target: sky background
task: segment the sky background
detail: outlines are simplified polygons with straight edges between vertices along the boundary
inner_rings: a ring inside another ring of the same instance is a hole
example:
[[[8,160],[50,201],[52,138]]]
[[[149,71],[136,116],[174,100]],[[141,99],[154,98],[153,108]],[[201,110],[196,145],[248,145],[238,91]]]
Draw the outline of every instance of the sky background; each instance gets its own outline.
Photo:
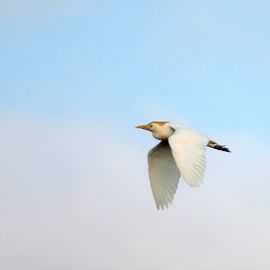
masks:
[[[32,0],[0,1],[0,247],[0,268],[7,270],[57,270],[171,269],[200,270],[224,269],[240,270],[269,269],[270,261],[270,182],[269,154],[270,116],[270,3],[266,1],[169,1],[36,1]],[[147,123],[153,120],[170,120],[190,127],[231,148],[232,154],[207,150],[207,169],[203,185],[195,190],[181,180],[173,205],[166,211],[156,211],[147,175],[147,151],[157,143],[148,133],[134,129],[135,125]]]

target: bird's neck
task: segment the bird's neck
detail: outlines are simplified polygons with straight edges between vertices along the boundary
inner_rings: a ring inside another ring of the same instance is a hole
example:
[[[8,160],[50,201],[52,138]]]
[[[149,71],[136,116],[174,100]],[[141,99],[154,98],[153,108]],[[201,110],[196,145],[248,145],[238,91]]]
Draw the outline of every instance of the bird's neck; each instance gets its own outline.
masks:
[[[168,140],[169,137],[173,134],[174,130],[169,126],[163,126],[162,128],[157,130],[153,132],[153,137],[159,140],[163,141]]]

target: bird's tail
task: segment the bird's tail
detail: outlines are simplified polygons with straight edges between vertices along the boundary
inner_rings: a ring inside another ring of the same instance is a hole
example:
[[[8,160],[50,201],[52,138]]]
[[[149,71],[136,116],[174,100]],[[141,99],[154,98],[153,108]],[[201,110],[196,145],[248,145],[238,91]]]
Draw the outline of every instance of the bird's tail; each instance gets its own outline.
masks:
[[[219,144],[215,142],[210,140],[207,146],[217,150],[219,150],[227,152],[232,152],[225,146],[227,145],[219,145]]]

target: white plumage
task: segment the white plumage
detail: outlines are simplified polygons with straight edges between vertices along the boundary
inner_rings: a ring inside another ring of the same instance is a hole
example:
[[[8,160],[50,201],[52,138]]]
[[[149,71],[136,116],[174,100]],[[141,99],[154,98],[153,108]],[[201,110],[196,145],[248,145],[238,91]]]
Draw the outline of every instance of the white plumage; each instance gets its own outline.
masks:
[[[205,170],[205,153],[206,147],[209,141],[208,137],[204,135],[189,129],[182,128],[174,125],[173,127],[175,131],[168,139],[169,143],[171,147],[174,158],[178,168],[183,178],[190,186],[195,187],[199,185],[203,178]]]
[[[146,125],[137,126],[137,127],[151,131],[154,137],[162,141],[148,152],[148,168],[151,187],[157,208],[162,208],[167,207],[172,202],[177,189],[180,176],[191,186],[194,187],[199,186],[203,179],[205,170],[205,151],[207,146],[220,150],[229,152],[229,149],[210,140],[207,136],[200,133],[169,122],[154,121]]]
[[[163,141],[157,145],[149,151],[148,156],[148,169],[151,187],[156,204],[157,208],[161,208],[168,207],[168,204],[172,202],[177,189],[180,176],[180,174],[173,157],[171,149],[167,141]]]

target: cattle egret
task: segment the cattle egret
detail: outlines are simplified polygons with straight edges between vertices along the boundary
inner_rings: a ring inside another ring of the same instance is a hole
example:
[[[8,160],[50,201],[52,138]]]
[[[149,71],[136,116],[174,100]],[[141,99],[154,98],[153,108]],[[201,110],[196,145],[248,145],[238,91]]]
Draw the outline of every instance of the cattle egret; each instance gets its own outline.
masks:
[[[173,123],[166,121],[153,121],[146,125],[140,125],[135,127],[137,128],[144,129],[152,132],[153,137],[162,141],[148,152],[148,169],[151,187],[157,208],[162,209],[172,203],[175,194],[177,189],[180,176],[192,187],[196,187],[199,186],[203,178],[205,170],[205,151],[207,146],[219,150],[230,152],[230,151],[226,146],[220,145],[206,136],[200,133]]]

